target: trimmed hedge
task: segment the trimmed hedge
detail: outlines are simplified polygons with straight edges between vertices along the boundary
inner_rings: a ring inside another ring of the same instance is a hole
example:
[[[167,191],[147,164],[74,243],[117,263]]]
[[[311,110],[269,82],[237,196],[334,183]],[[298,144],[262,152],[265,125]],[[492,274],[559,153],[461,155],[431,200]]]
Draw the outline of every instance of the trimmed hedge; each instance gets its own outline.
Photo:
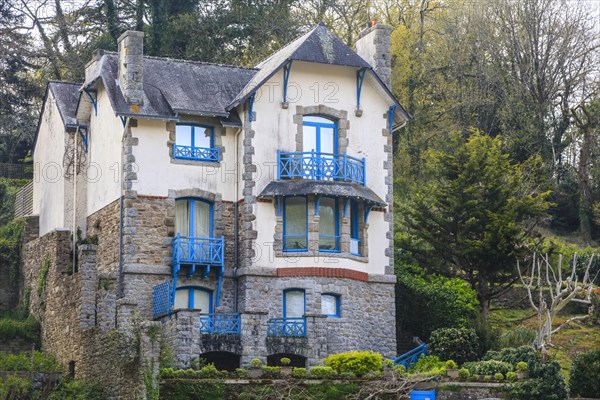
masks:
[[[443,360],[453,360],[460,364],[470,361],[476,360],[478,356],[479,339],[474,329],[460,328],[443,328],[432,332],[428,345],[428,349],[431,354],[437,356]]]
[[[353,351],[331,355],[323,360],[325,365],[331,368],[340,374],[347,373],[352,373],[358,376],[362,376],[370,372],[382,371],[383,359],[381,354],[368,351]]]
[[[492,360],[487,360],[489,361],[468,362],[463,365],[463,368],[465,368],[469,371],[471,375],[494,375],[498,373],[505,375],[509,372],[513,370],[513,366],[510,364],[502,361]]]

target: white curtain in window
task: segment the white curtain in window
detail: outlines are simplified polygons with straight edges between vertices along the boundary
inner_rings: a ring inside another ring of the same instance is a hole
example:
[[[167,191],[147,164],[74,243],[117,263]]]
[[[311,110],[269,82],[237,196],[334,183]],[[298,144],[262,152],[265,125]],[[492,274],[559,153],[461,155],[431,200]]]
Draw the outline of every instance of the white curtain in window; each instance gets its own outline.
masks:
[[[189,289],[178,289],[180,290],[176,290],[174,308],[177,309],[185,309],[189,308]]]
[[[285,292],[285,318],[292,318],[303,317],[305,312],[305,299],[304,292],[299,290],[291,290]]]
[[[337,313],[337,300],[336,296],[330,295],[325,295],[325,294],[321,296],[321,314],[324,315],[336,315]]]
[[[189,211],[190,202],[187,200],[180,200],[176,201],[175,214],[175,225],[176,233],[178,233],[182,236],[189,236],[190,232],[189,230],[190,226],[190,209]]]
[[[336,201],[332,198],[325,197],[320,199],[319,212],[319,231],[320,235],[319,242],[320,248],[326,250],[337,250],[337,239],[329,236],[336,236],[336,209],[335,211]]]
[[[303,151],[306,152],[317,151],[316,139],[317,137],[316,131],[316,127],[312,126],[303,126]]]
[[[210,204],[202,201],[194,201],[195,205],[194,237],[207,238],[211,237],[210,226]]]
[[[210,308],[210,299],[211,293],[204,290],[194,289],[194,309],[200,310],[204,313],[211,313],[212,311]]]
[[[307,225],[307,219],[306,198],[302,197],[293,197],[285,199],[285,213],[286,245],[286,249],[306,249],[307,247],[306,239]]]

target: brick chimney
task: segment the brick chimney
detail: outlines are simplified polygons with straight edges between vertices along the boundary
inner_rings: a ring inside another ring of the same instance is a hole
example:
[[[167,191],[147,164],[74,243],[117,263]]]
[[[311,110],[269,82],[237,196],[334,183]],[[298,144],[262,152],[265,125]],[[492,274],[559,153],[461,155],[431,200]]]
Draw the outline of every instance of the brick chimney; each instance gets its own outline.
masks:
[[[355,44],[357,54],[370,64],[378,75],[387,86],[391,89],[391,29],[388,25],[378,24],[377,19],[365,24],[365,29],[359,33],[358,38]]]
[[[143,44],[144,32],[127,30],[118,39],[118,56],[119,60],[118,71],[118,82],[126,101],[130,104],[143,105]]]

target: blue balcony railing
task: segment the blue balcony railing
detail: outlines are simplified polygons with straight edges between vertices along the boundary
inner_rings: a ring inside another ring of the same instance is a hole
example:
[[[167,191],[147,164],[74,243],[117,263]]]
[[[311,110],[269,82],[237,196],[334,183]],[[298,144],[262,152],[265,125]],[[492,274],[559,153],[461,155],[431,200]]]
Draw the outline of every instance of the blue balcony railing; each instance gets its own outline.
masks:
[[[306,337],[306,318],[273,318],[268,320],[267,333],[268,336],[286,337]]]
[[[220,147],[213,148],[209,148],[186,146],[179,145],[173,144],[173,158],[192,160],[202,161],[217,162],[220,160]]]
[[[366,185],[366,162],[365,158],[360,159],[343,154],[308,152],[284,152],[278,151],[278,179],[297,179],[320,180],[343,181]]]
[[[224,238],[205,238],[181,236],[178,233],[173,239],[173,265],[187,264],[217,266],[223,266],[224,260]]]
[[[241,323],[240,314],[211,313],[212,314],[202,314],[200,317],[200,332],[203,334],[228,334],[239,335],[240,333]]]
[[[417,362],[422,355],[429,355],[427,348],[427,344],[423,343],[422,344],[406,353],[397,357],[393,359],[394,365],[404,365],[407,370],[411,366]]]

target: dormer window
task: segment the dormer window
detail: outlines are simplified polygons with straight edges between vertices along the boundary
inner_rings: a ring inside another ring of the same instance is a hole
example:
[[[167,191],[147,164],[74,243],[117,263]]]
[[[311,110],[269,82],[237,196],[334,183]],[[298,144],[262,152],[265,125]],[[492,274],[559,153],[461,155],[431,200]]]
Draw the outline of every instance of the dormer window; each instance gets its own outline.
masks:
[[[190,160],[214,162],[218,162],[220,158],[220,149],[214,145],[214,127],[194,124],[177,124],[176,129],[176,139],[173,148],[173,158]]]

